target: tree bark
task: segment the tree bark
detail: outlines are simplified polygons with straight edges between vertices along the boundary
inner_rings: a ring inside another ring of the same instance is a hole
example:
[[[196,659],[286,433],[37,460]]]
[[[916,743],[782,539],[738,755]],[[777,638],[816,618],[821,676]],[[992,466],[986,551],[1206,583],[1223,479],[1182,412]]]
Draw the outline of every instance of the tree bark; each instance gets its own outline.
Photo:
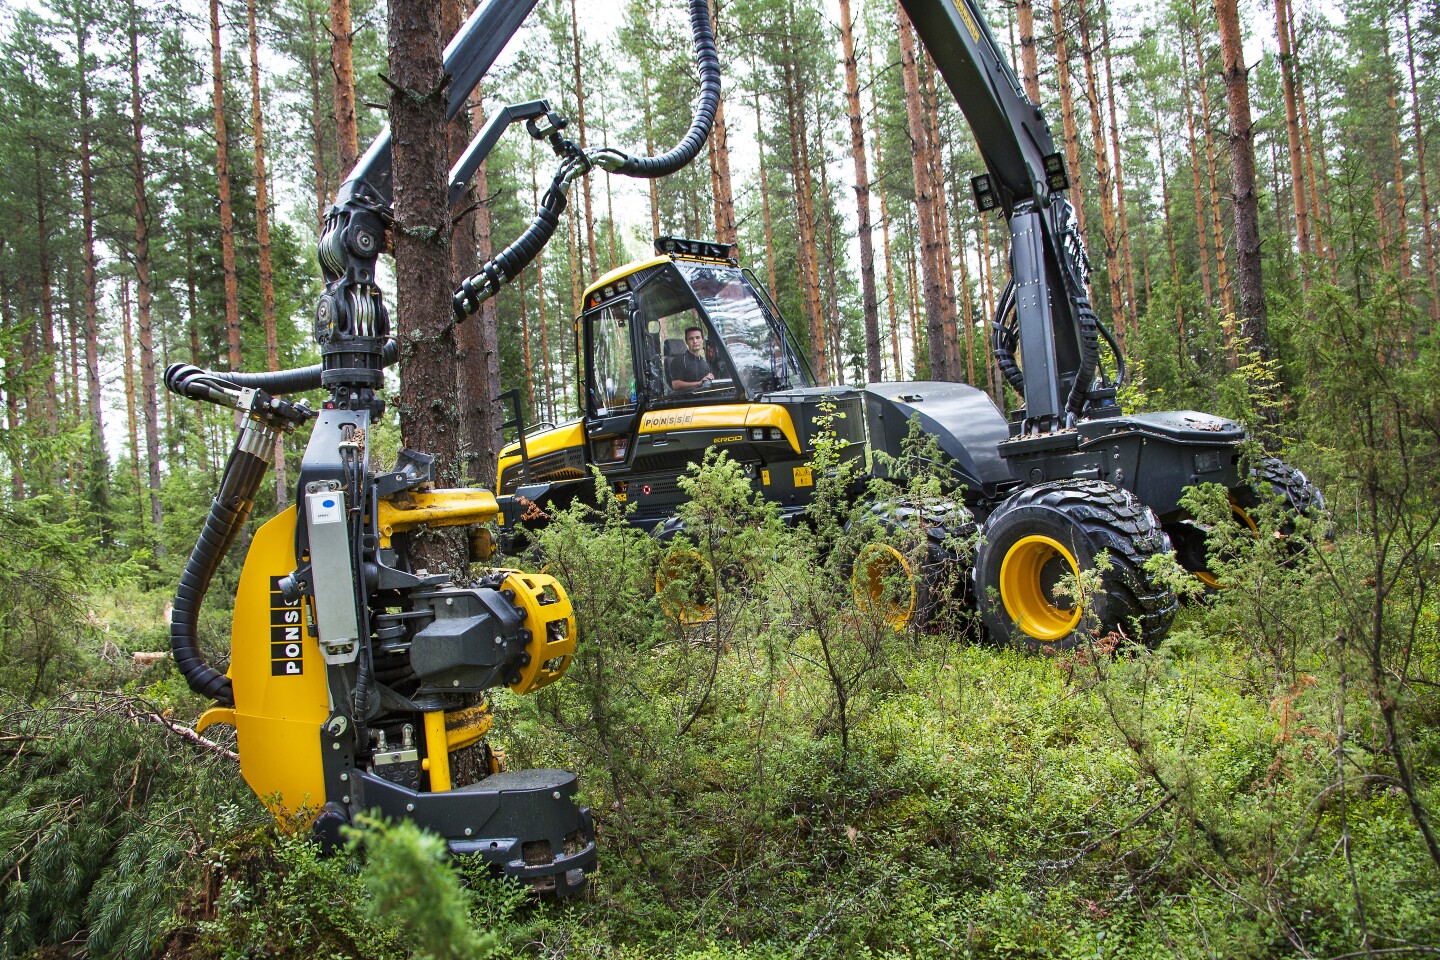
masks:
[[[500,391],[498,324],[498,307],[495,297],[483,302],[478,314],[458,328],[461,353],[459,368],[459,391],[465,402],[465,417],[461,427],[466,473],[476,482],[489,483],[496,478],[498,452],[501,445],[500,424],[503,419],[495,398]],[[462,223],[457,231],[454,261],[456,268],[471,273],[493,255],[492,213],[488,201],[488,177],[486,164],[482,164],[472,181],[471,196],[478,201],[473,228]],[[452,158],[468,144],[473,121],[463,112],[450,126]],[[478,86],[471,99],[477,122],[483,119],[483,92]]]
[[[777,281],[774,252],[772,223],[763,132],[764,128],[760,102],[760,95],[757,89],[754,96],[757,131],[757,148],[759,156],[759,173],[768,288],[772,296],[777,296]],[[655,181],[651,180],[652,188]]]
[[[91,438],[98,455],[103,455],[104,445],[102,405],[101,401],[102,389],[99,364],[99,338],[97,260],[95,245],[94,184],[90,138],[91,117],[89,91],[90,68],[86,52],[88,28],[77,6],[75,25],[79,86],[80,165],[81,181],[84,290],[83,333],[87,391],[87,411],[91,426]]]
[[[1102,235],[1107,272],[1112,322],[1121,346],[1125,343],[1125,310],[1121,284],[1121,276],[1110,163],[1092,47],[1088,11],[1084,0],[1076,0],[1088,105],[1097,176],[1097,189],[1102,221]]]
[[[870,211],[870,191],[859,92],[858,68],[849,0],[840,0],[840,21],[844,70],[854,170],[862,295],[862,306],[865,335],[867,376],[870,382],[877,382],[883,379],[881,344]]]
[[[1087,236],[1080,160],[1078,127],[1075,114],[1069,64],[1070,60],[1066,38],[1067,32],[1061,0],[1051,0],[1054,33],[1056,42],[1057,80],[1060,92],[1067,169],[1070,177],[1070,198],[1075,214],[1078,232],[1081,237]]]
[[[945,320],[939,266],[939,244],[935,232],[934,198],[926,147],[928,140],[921,97],[915,45],[911,23],[903,8],[897,4],[904,87],[912,155],[912,168],[921,245],[921,265],[928,361],[931,380],[952,380],[945,338]]]
[[[228,141],[224,108],[223,73],[218,0],[210,0],[209,10],[210,16],[212,83],[212,98],[215,121],[216,153],[225,320],[227,339],[229,369],[239,371],[242,367],[241,334],[238,306],[238,285],[234,239],[234,228],[228,153]]]
[[[1119,255],[1126,303],[1126,320],[1131,331],[1138,332],[1139,305],[1136,296],[1124,174],[1124,164],[1117,116],[1118,100],[1115,93],[1110,24],[1106,0],[1101,0],[1100,12],[1103,35],[1103,64],[1106,76],[1110,143],[1113,155],[1115,190],[1118,224]]]
[[[1209,209],[1215,264],[1215,279],[1222,313],[1227,317],[1235,315],[1235,310],[1229,279],[1229,270],[1224,240],[1220,202],[1218,166],[1211,121],[1212,114],[1209,97],[1204,55],[1198,14],[1192,24],[1192,34],[1197,69],[1196,82],[1200,100],[1200,125],[1205,151],[1207,181],[1209,188]]]
[[[137,510],[139,505],[139,493],[141,486],[139,440],[139,425],[136,412],[134,363],[134,339],[132,321],[129,277],[122,274],[121,284],[122,337],[124,369],[123,380],[126,404],[127,428],[134,486],[137,498]]]
[[[338,170],[338,180],[343,183],[359,158],[353,59],[353,32],[349,0],[329,0],[330,33],[332,38],[331,59],[333,78],[333,95],[335,111]]]
[[[1035,29],[1033,5],[1032,0],[1017,0],[1017,17],[1019,30],[1020,59],[1022,67],[1023,84],[1027,95],[1034,105],[1041,105],[1041,97],[1037,51],[1034,33]]]
[[[148,202],[144,172],[143,121],[139,73],[138,24],[134,0],[128,0],[128,27],[132,121],[132,161],[134,212],[134,255],[137,283],[136,304],[142,397],[144,408],[145,439],[151,523],[155,526],[155,554],[163,555],[163,545],[158,535],[163,516],[160,498],[160,469],[158,411],[154,349],[148,225]]]
[[[1308,291],[1310,283],[1308,259],[1312,253],[1309,212],[1307,205],[1293,59],[1294,55],[1289,43],[1288,16],[1288,0],[1275,0],[1277,35],[1279,45],[1288,150],[1298,249],[1302,260],[1300,274],[1302,289]]]
[[[786,109],[791,142],[793,177],[798,218],[797,222],[802,286],[816,372],[822,384],[830,384],[830,360],[821,308],[818,265],[816,261],[816,222],[809,166],[805,98],[800,90],[794,62],[787,49],[784,73]]]
[[[1387,97],[1389,110],[1396,214],[1395,223],[1398,242],[1399,276],[1402,281],[1408,280],[1412,272],[1412,253],[1409,236],[1406,187],[1400,138],[1401,115],[1398,106],[1393,74],[1386,70]],[[1388,25],[1382,25],[1384,32],[1383,52],[1385,64],[1392,63]]]
[[[390,115],[394,156],[394,238],[401,373],[399,409],[402,439],[406,446],[434,455],[437,486],[453,486],[460,476],[459,417],[455,402],[456,348],[450,317],[450,272],[445,99],[440,0],[392,0],[389,18]],[[462,573],[467,563],[462,538],[435,538],[416,542],[419,565]]]
[[[1186,349],[1187,338],[1183,310],[1182,286],[1176,249],[1174,228],[1171,218],[1171,204],[1165,160],[1165,151],[1160,122],[1160,112],[1157,106],[1153,108],[1153,126],[1162,190],[1162,216],[1172,283],[1172,294],[1175,305],[1175,317],[1177,337],[1177,359],[1183,359]]]
[[[1202,188],[1202,178],[1198,139],[1195,128],[1194,99],[1189,71],[1185,64],[1187,58],[1181,55],[1180,59],[1185,98],[1185,108],[1188,138],[1187,143],[1190,157],[1193,181],[1193,196],[1195,212],[1197,237],[1200,259],[1199,263],[1204,303],[1208,308],[1213,302],[1209,246]]]
[[[1424,259],[1426,267],[1429,291],[1430,314],[1432,321],[1440,323],[1440,284],[1437,280],[1437,255],[1429,193],[1424,133],[1416,78],[1415,59],[1410,19],[1410,0],[1405,0],[1403,4],[1411,110],[1415,143],[1420,205],[1420,219],[1423,227],[1424,247]]]
[[[574,90],[576,99],[576,117],[578,133],[578,145],[583,150],[588,149],[585,109],[585,92],[582,78],[581,47],[576,0],[570,0],[572,37]],[[591,191],[591,177],[581,177],[586,247],[591,276],[599,274]]]
[[[331,197],[325,161],[322,96],[321,89],[320,26],[315,5],[307,2],[305,8],[309,43],[306,48],[307,57],[304,65],[310,102],[309,120],[311,139],[311,153],[316,209],[316,229],[323,227],[323,219]]]
[[[1242,337],[1248,341],[1249,349],[1264,361],[1271,358],[1262,270],[1258,193],[1255,180],[1254,135],[1248,90],[1248,79],[1236,0],[1214,0],[1219,29],[1231,138],[1232,199],[1235,221],[1236,267]]]
[[[255,203],[257,230],[258,265],[266,346],[267,369],[272,372],[279,371],[278,339],[269,220],[269,206],[264,128],[258,50],[259,45],[256,0],[247,0],[247,26],[251,76],[251,114],[255,172]],[[274,445],[275,485],[275,499],[277,511],[283,509],[289,503],[283,437],[283,432]]]

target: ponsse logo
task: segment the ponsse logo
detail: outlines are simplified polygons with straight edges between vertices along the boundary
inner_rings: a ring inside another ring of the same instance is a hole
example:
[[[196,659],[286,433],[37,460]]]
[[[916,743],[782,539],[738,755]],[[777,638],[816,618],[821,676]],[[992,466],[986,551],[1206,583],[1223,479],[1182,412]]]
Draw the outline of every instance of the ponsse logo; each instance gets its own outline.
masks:
[[[694,415],[689,413],[675,413],[673,414],[655,414],[647,415],[643,422],[643,426],[648,427],[677,426],[693,424]]]

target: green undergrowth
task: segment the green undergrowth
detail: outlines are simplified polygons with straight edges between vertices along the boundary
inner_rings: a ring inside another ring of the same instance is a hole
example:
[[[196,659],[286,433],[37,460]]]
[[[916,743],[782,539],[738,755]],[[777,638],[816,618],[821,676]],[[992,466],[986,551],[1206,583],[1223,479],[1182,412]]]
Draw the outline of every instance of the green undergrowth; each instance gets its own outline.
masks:
[[[1361,538],[1293,528],[1286,540],[1263,534],[1284,518],[1257,509],[1263,536],[1219,537],[1215,565],[1227,588],[1187,604],[1165,643],[1144,651],[1113,635],[1067,655],[1035,656],[982,643],[960,602],[933,628],[896,630],[854,593],[849,570],[862,544],[885,537],[903,552],[922,547],[849,506],[844,468],[816,469],[823,511],[811,529],[790,530],[751,496],[740,468],[720,458],[689,480],[697,497],[677,538],[665,544],[628,526],[620,503],[556,517],[540,539],[544,563],[571,591],[583,645],[565,680],[530,698],[500,697],[495,737],[513,767],[556,766],[576,770],[597,824],[601,866],[585,894],[566,904],[534,898],[472,863],[446,861],[439,842],[408,825],[362,824],[346,852],[325,858],[306,837],[271,824],[227,760],[135,715],[133,704],[161,700],[184,716],[196,709],[161,666],[130,684],[152,700],[59,699],[43,707],[5,706],[1,892],[7,956],[342,957],[1331,957],[1440,943],[1440,875],[1416,823],[1440,803],[1440,701],[1432,684],[1393,682],[1397,671],[1432,679],[1440,649],[1433,602],[1417,580],[1400,582],[1382,605],[1379,648],[1357,642],[1375,554]],[[901,504],[934,494],[920,482],[874,495]],[[690,562],[657,594],[656,574],[675,550]]]

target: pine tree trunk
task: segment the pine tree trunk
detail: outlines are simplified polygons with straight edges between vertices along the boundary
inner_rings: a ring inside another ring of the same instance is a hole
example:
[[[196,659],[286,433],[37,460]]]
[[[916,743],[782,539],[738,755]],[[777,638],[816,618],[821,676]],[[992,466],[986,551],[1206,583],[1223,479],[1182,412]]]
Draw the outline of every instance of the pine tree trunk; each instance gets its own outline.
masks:
[[[1200,123],[1205,152],[1207,181],[1209,188],[1209,212],[1215,263],[1215,276],[1222,315],[1228,317],[1236,315],[1229,279],[1229,269],[1224,240],[1220,202],[1217,156],[1212,131],[1212,112],[1209,98],[1204,55],[1197,14],[1192,25],[1192,36],[1197,68],[1197,85],[1200,101]]]
[[[1034,33],[1034,13],[1032,0],[1017,0],[1016,4],[1020,46],[1023,83],[1026,94],[1033,104],[1041,105],[1041,97],[1037,51]]]
[[[310,102],[309,122],[311,139],[311,152],[317,228],[323,226],[323,219],[331,196],[325,162],[322,95],[321,91],[320,28],[315,5],[309,3],[305,5],[309,43],[306,48],[307,58],[304,65]]]
[[[455,398],[457,349],[450,320],[450,273],[445,100],[440,0],[392,0],[389,19],[390,112],[394,158],[394,239],[401,374],[399,409],[402,439],[406,446],[434,455],[437,486],[454,486],[461,469]],[[436,538],[417,541],[419,564],[456,573],[465,570],[466,552],[462,538]]]
[[[1083,237],[1087,235],[1080,160],[1078,127],[1075,115],[1070,73],[1070,60],[1066,38],[1067,32],[1061,0],[1051,0],[1051,5],[1057,57],[1057,81],[1060,91],[1067,170],[1070,178],[1070,198],[1075,214],[1079,235]]]
[[[54,291],[52,285],[52,270],[49,253],[49,213],[43,181],[44,167],[39,142],[32,141],[34,160],[34,182],[36,217],[36,248],[40,287],[41,308],[38,327],[40,355],[37,362],[43,364],[41,409],[41,424],[46,436],[55,436],[59,430],[59,400],[56,377],[57,349],[55,339]]]
[[[90,68],[85,48],[88,32],[81,16],[76,12],[76,42],[79,85],[80,157],[84,282],[84,312],[83,331],[87,392],[87,411],[91,426],[91,441],[98,455],[104,454],[104,430],[101,397],[102,391],[99,362],[99,336],[97,258],[95,246],[94,183],[90,138],[90,109],[89,88]]]
[[[897,2],[905,97],[911,143],[912,165],[921,248],[920,252],[928,359],[931,380],[951,380],[945,337],[945,319],[939,265],[939,244],[935,232],[934,196],[926,147],[928,140],[922,103],[914,37],[909,17]]]
[[[536,256],[534,263],[535,269],[535,284],[537,295],[538,324],[540,329],[541,372],[543,389],[543,401],[545,408],[545,419],[551,422],[555,421],[555,408],[552,390],[552,376],[548,332],[545,307],[545,289],[543,269],[544,253],[543,248]],[[538,209],[540,197],[536,167],[532,165],[532,198],[534,207]]]
[[[1440,282],[1437,278],[1437,255],[1429,193],[1424,133],[1416,78],[1415,57],[1411,29],[1409,0],[1404,0],[1404,21],[1406,37],[1407,60],[1413,131],[1416,148],[1416,160],[1420,198],[1419,216],[1423,227],[1424,254],[1429,290],[1430,315],[1433,322],[1440,323]]]
[[[525,275],[523,271],[517,278],[522,336],[522,347],[525,381],[527,392],[527,411],[532,417],[536,414],[535,377],[532,356],[532,345],[529,325],[528,298],[524,280]]]
[[[1315,103],[1319,111],[1314,137],[1319,149],[1313,149],[1306,100],[1302,97],[1300,104],[1303,142],[1307,153],[1307,181],[1311,196],[1313,234],[1316,239],[1316,250],[1323,253],[1328,262],[1332,280],[1338,279],[1339,267],[1338,252],[1331,240],[1335,235],[1335,226],[1329,188],[1328,164],[1324,138],[1322,99],[1320,95],[1320,82],[1318,71],[1312,82]],[[1292,31],[1292,48],[1297,45]],[[1323,232],[1317,225],[1323,220]]]
[[[136,306],[142,398],[144,409],[145,439],[151,521],[155,528],[155,551],[157,556],[164,554],[163,545],[158,536],[163,517],[160,499],[160,479],[158,411],[152,319],[152,295],[150,269],[148,224],[148,202],[144,172],[143,123],[139,74],[138,25],[134,0],[129,0],[128,11],[132,123],[132,163],[134,210],[134,259],[137,279]]]
[[[1412,253],[1410,244],[1407,208],[1407,196],[1400,137],[1401,116],[1397,101],[1397,95],[1392,74],[1387,69],[1386,80],[1394,174],[1396,236],[1398,240],[1399,276],[1402,281],[1408,280],[1412,273]],[[1384,31],[1383,51],[1385,64],[1391,63],[1391,56],[1388,25]]]
[[[883,380],[883,372],[872,232],[869,207],[870,189],[860,104],[858,70],[849,0],[840,0],[840,22],[847,103],[854,170],[862,295],[862,307],[865,335],[867,375],[871,383]]]
[[[229,369],[239,371],[242,366],[241,340],[231,186],[228,157],[228,141],[224,108],[223,73],[218,0],[209,0],[212,67],[212,97],[215,123],[217,179],[219,205],[225,321],[227,337]]]
[[[1298,248],[1302,261],[1300,273],[1302,289],[1308,291],[1310,283],[1308,259],[1312,252],[1309,213],[1306,201],[1305,179],[1303,168],[1293,55],[1289,41],[1288,18],[1288,0],[1275,0],[1277,35],[1279,43],[1283,95],[1290,169]]]
[[[1125,307],[1120,287],[1121,277],[1110,163],[1092,48],[1088,11],[1084,0],[1076,0],[1079,18],[1078,22],[1082,48],[1082,59],[1086,80],[1086,89],[1092,139],[1095,155],[1098,196],[1102,220],[1102,235],[1108,279],[1112,324],[1123,348],[1124,342],[1124,327]]]
[[[6,350],[0,354],[4,360],[4,387],[8,430],[17,437],[21,426],[21,399],[23,394],[24,370],[16,368],[23,365],[23,357],[17,366],[15,355]],[[3,259],[0,259],[0,321],[6,330],[14,330],[16,322],[12,308],[9,288],[3,269]],[[10,478],[12,501],[17,503],[25,499],[26,495],[22,458],[10,457]]]
[[[581,44],[575,0],[570,0],[574,90],[576,99],[576,117],[578,133],[578,145],[583,150],[588,149],[585,107],[585,92],[582,78],[581,55]],[[586,248],[591,276],[599,275],[598,258],[595,240],[595,227],[593,213],[590,177],[581,177]]]
[[[1198,139],[1195,127],[1194,98],[1191,80],[1185,56],[1180,58],[1185,98],[1185,108],[1188,138],[1187,143],[1191,164],[1197,237],[1200,257],[1200,271],[1204,304],[1208,307],[1214,303],[1211,275],[1209,243],[1202,188],[1202,177]]]
[[[642,94],[644,106],[644,122],[647,156],[653,156],[655,152],[650,80],[648,69],[648,59],[642,59],[641,66]],[[651,178],[647,181],[649,192],[651,223],[651,240],[657,239],[661,234],[658,187],[658,179]],[[763,181],[763,144],[762,146],[762,183]],[[757,117],[758,115],[758,95],[757,97]]]
[[[359,158],[353,55],[353,30],[349,0],[330,0],[329,11],[331,39],[331,60],[333,79],[333,95],[335,111],[338,172],[340,183],[346,179]]]
[[[1214,0],[1220,35],[1232,149],[1231,164],[1233,188],[1231,197],[1235,220],[1236,266],[1241,332],[1251,350],[1263,361],[1271,357],[1262,271],[1258,192],[1255,177],[1254,139],[1243,45],[1236,0]]]
[[[755,106],[757,137],[757,146],[759,157],[759,173],[765,246],[765,255],[768,289],[772,296],[778,296],[769,190],[767,176],[765,150],[763,133],[764,128],[758,89],[755,93]]]
[[[953,267],[953,253],[950,236],[949,203],[945,187],[947,182],[958,189],[960,178],[947,178],[941,156],[941,136],[938,116],[939,112],[934,73],[929,59],[925,58],[922,71],[922,105],[925,109],[930,178],[934,191],[935,234],[937,241],[937,262],[941,282],[946,368],[951,380],[960,380],[960,351],[958,331],[956,292]]]
[[[497,301],[492,298],[483,303],[478,314],[466,323],[460,325],[459,336],[462,355],[459,371],[461,396],[465,398],[466,416],[462,428],[462,440],[467,456],[466,472],[475,481],[488,484],[496,478],[498,452],[501,445],[501,412],[496,400],[501,385]],[[472,180],[471,192],[480,202],[476,210],[473,230],[462,224],[457,233],[457,247],[469,245],[470,252],[456,258],[457,264],[467,263],[466,269],[472,272],[493,256],[492,211],[485,200],[489,195],[487,166],[483,163]],[[451,126],[453,150],[457,143],[462,151],[468,141],[471,121],[463,112]],[[483,93],[478,86],[471,99],[476,114],[473,123],[483,123]],[[465,140],[461,141],[457,133],[463,133]]]
[[[787,49],[784,77],[785,100],[792,154],[797,221],[801,281],[816,373],[822,384],[830,384],[830,362],[820,302],[818,265],[815,261],[817,248],[815,230],[816,226],[808,152],[805,100],[799,89],[794,65]]]
[[[138,511],[141,486],[139,441],[139,426],[136,410],[136,399],[134,347],[129,276],[121,274],[122,339],[124,368],[123,379],[125,393],[129,450],[131,458],[134,488]]]
[[[1183,310],[1182,286],[1176,249],[1174,226],[1171,217],[1171,204],[1165,160],[1165,150],[1160,123],[1160,114],[1157,106],[1153,112],[1153,126],[1162,190],[1162,216],[1172,283],[1172,293],[1175,305],[1175,317],[1177,336],[1177,359],[1183,359],[1186,349],[1187,338]]]
[[[269,206],[264,128],[258,50],[259,45],[256,0],[246,0],[247,24],[251,77],[251,114],[255,172],[255,202],[258,254],[258,266],[266,347],[267,369],[272,372],[279,371],[278,340],[269,217]],[[289,503],[283,437],[276,439],[274,450],[276,509],[282,510]]]
[[[820,152],[820,159],[816,166],[819,171],[819,195],[822,199],[823,208],[819,216],[823,218],[824,227],[822,255],[825,266],[824,287],[824,308],[823,315],[828,321],[824,324],[829,344],[829,353],[833,360],[836,383],[846,383],[845,359],[843,355],[844,346],[841,336],[841,319],[838,298],[838,284],[836,276],[836,268],[839,258],[835,236],[827,173],[828,159],[823,136],[817,136],[817,148]],[[816,117],[822,116],[819,91],[816,90]]]
[[[882,231],[882,255],[884,263],[891,353],[895,380],[905,380],[903,357],[899,333],[898,312],[890,241],[888,201],[882,177],[875,183],[879,201],[879,212]],[[872,136],[875,152],[875,167],[878,177],[883,168],[879,111],[872,111],[873,132]],[[867,63],[871,76],[875,76],[873,47],[867,43]]]
[[[1103,43],[1108,105],[1110,143],[1113,156],[1118,225],[1119,254],[1127,310],[1126,318],[1130,331],[1138,332],[1139,305],[1136,296],[1124,174],[1124,164],[1119,133],[1111,44],[1111,30],[1106,1],[1101,0],[1100,13],[1104,39]]]

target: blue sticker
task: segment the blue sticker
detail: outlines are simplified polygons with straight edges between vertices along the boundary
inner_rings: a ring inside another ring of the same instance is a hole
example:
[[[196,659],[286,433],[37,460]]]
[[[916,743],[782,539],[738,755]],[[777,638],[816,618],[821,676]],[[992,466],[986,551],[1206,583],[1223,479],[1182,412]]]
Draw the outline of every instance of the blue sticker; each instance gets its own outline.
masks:
[[[332,508],[336,506],[336,501],[333,499],[329,499],[322,501],[322,506],[326,508]]]

